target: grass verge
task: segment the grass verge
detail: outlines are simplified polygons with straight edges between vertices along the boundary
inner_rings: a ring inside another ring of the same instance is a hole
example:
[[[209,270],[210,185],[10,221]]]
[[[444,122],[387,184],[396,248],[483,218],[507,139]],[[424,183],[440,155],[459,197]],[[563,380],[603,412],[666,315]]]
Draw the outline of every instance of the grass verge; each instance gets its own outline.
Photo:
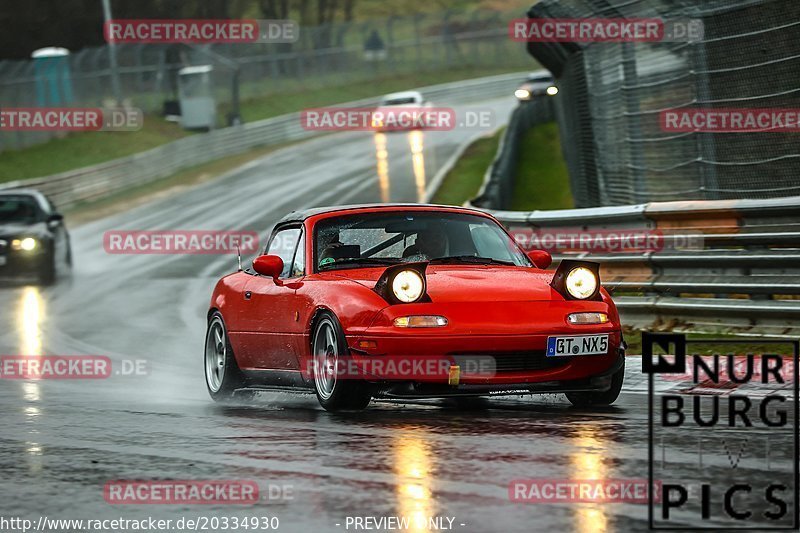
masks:
[[[567,209],[574,207],[567,167],[562,154],[558,128],[555,121],[534,127],[526,133],[522,140],[510,209],[520,211]]]
[[[485,173],[495,157],[500,139],[504,130],[500,130],[491,136],[479,138],[466,149],[461,157],[447,174],[433,197],[432,202],[437,204],[456,205],[462,205],[477,195],[483,182]]]
[[[687,332],[687,340],[737,340],[737,344],[717,344],[711,343],[705,344],[687,343],[687,354],[711,355],[715,353],[721,354],[738,353],[769,354],[792,355],[792,349],[790,344],[773,344],[759,343],[758,337],[721,333],[695,333]],[[623,327],[624,339],[628,344],[627,355],[640,355],[642,351],[642,331],[627,327]]]

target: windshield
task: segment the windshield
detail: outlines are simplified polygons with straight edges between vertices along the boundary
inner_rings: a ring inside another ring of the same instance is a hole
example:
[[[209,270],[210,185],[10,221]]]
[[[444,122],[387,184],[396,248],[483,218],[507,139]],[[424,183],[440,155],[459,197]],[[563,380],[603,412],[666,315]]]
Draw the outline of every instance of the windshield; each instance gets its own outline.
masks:
[[[35,199],[28,196],[5,196],[0,198],[0,223],[32,223],[37,221],[37,215],[38,211]]]
[[[534,75],[528,77],[526,81],[530,82],[541,83],[554,83],[554,77],[547,75]]]
[[[499,225],[487,218],[469,214],[434,212],[397,212],[350,215],[323,220],[316,225],[315,236],[315,255],[317,267],[319,271],[377,265],[388,265],[406,262],[431,261],[444,263],[489,264],[505,264],[515,266],[532,266],[527,257]]]
[[[382,100],[381,105],[384,106],[392,106],[405,105],[416,104],[418,103],[418,99],[414,97],[405,97],[401,98],[388,99]]]

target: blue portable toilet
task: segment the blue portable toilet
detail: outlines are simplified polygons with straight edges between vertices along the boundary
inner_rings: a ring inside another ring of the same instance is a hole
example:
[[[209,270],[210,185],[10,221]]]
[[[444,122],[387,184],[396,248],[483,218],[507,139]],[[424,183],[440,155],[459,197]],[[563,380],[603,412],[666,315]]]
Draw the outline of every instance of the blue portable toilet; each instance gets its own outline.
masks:
[[[73,97],[71,73],[69,62],[69,52],[66,48],[48,47],[35,50],[31,56],[34,61],[34,67],[37,105],[41,107],[62,107],[72,105]]]

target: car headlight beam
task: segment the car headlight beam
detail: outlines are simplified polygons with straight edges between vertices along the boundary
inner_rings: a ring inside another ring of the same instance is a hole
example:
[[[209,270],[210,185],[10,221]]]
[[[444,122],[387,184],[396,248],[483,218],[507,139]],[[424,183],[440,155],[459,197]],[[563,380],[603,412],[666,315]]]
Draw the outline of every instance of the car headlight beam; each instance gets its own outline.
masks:
[[[36,249],[38,245],[38,241],[31,237],[20,239],[16,239],[12,240],[11,245],[11,249],[18,251],[32,251]]]
[[[392,291],[394,295],[400,302],[407,303],[411,303],[415,302],[421,298],[425,291],[425,283],[421,274],[416,271],[411,269],[403,270],[396,274],[392,280],[391,285]]]
[[[597,291],[599,283],[596,274],[588,268],[581,266],[574,268],[567,274],[565,284],[566,289],[572,297],[580,300],[591,298]]]

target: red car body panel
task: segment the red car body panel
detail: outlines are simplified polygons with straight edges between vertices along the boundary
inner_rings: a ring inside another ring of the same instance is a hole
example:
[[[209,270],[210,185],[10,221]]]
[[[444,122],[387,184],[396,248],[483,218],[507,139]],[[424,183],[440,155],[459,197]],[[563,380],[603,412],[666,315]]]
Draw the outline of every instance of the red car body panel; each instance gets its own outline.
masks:
[[[617,363],[623,341],[618,313],[608,294],[601,289],[599,300],[585,301],[568,300],[549,285],[554,272],[527,267],[451,264],[429,265],[426,272],[429,302],[391,305],[373,289],[386,267],[359,268],[314,272],[314,227],[319,220],[344,214],[413,210],[466,213],[496,220],[486,213],[460,208],[421,206],[383,206],[337,209],[309,216],[301,221],[305,236],[306,272],[296,279],[280,281],[246,272],[237,272],[221,279],[214,290],[210,311],[219,310],[224,318],[237,363],[242,370],[288,371],[300,374],[308,386],[313,386],[311,340],[314,319],[320,310],[331,311],[342,325],[353,361],[367,361],[378,358],[438,358],[451,363],[453,355],[480,354],[502,357],[508,354],[544,353],[548,336],[563,335],[610,334],[607,355],[566,358],[553,368],[516,371],[498,371],[492,375],[463,376],[461,384],[508,385],[587,379],[607,372]],[[418,329],[394,327],[394,318],[412,315],[439,315],[448,318],[447,327]],[[573,325],[567,322],[567,315],[583,311],[608,313],[609,323],[595,325]],[[393,380],[391,375],[367,374],[364,379],[378,381]],[[428,379],[446,385],[448,378],[438,375]]]

